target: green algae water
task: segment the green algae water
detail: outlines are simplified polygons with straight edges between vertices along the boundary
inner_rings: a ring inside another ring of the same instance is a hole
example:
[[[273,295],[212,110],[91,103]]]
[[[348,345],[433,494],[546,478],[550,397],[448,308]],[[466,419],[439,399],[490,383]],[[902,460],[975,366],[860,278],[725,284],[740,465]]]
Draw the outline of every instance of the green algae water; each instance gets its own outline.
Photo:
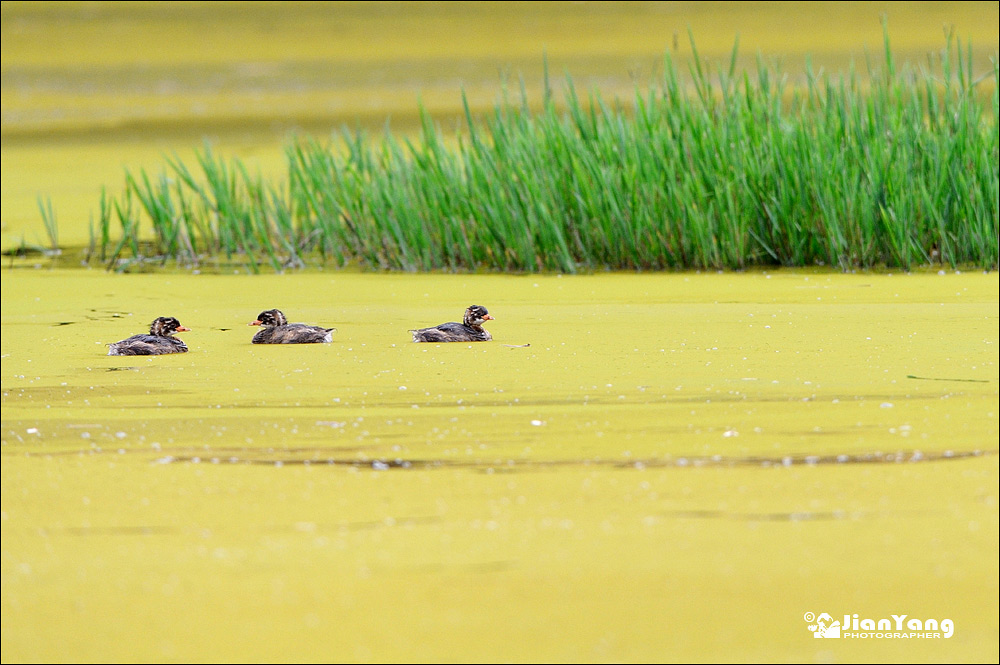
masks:
[[[3,661],[524,661],[846,661],[998,661],[997,449],[998,276],[991,274],[840,275],[812,272],[577,276],[360,275],[348,272],[275,275],[109,275],[96,270],[4,270],[1,275],[0,562]],[[417,131],[417,99],[445,128],[460,121],[463,90],[475,116],[493,109],[503,80],[523,79],[531,100],[543,95],[543,53],[554,80],[569,72],[580,89],[624,98],[660,71],[664,52],[689,63],[688,27],[710,62],[726,62],[738,32],[743,64],[752,67],[758,52],[800,77],[807,52],[818,70],[839,71],[881,49],[884,14],[900,61],[925,62],[942,48],[942,25],[967,43],[985,72],[997,50],[997,3],[83,3],[5,3],[1,6],[0,249],[49,245],[36,200],[52,198],[63,248],[86,246],[102,188],[120,193],[123,171],[159,173],[166,155],[190,162],[204,139],[268,177],[283,171],[281,149],[293,131],[322,137],[341,126]],[[270,307],[281,307],[292,320],[338,327],[331,345],[254,348],[248,321]],[[144,330],[160,314],[180,318],[191,353],[155,358],[107,357],[107,345]],[[411,344],[408,329],[454,320],[473,302],[490,308],[493,343]],[[920,622],[894,638],[863,631],[837,639],[815,639],[820,623],[893,620],[893,615]]]
[[[292,275],[109,275],[100,271],[6,270],[2,284],[3,651],[5,660],[321,660],[766,661],[996,660],[997,607],[998,276],[994,273],[856,274],[786,271],[772,273],[544,276],[307,273]],[[816,618],[824,612],[835,618],[951,620],[951,637],[815,639]],[[254,346],[248,321],[272,306],[295,320],[338,328],[330,345]],[[190,353],[157,357],[108,357],[106,345],[140,331],[161,314],[179,318]],[[470,303],[489,307],[494,342],[414,345],[407,330],[458,319]]]

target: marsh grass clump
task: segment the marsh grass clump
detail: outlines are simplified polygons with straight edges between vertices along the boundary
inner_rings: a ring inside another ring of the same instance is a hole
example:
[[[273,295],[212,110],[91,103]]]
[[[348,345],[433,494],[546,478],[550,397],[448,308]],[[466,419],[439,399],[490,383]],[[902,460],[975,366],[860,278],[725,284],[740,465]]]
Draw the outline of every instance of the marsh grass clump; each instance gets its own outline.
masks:
[[[174,157],[160,176],[127,173],[124,192],[115,199],[103,193],[88,255],[115,268],[173,260],[185,266],[238,261],[255,271],[317,264],[411,271],[448,270],[542,271],[736,269],[765,265],[908,268],[936,263],[996,268],[998,256],[998,70],[974,80],[971,53],[950,37],[939,61],[924,69],[896,68],[887,39],[883,68],[854,69],[836,78],[807,69],[804,84],[796,85],[759,57],[755,74],[736,71],[736,56],[713,73],[696,56],[689,76],[682,79],[668,54],[659,84],[636,92],[630,103],[606,101],[596,91],[581,100],[569,78],[559,103],[548,85],[540,110],[531,109],[523,89],[516,100],[507,95],[484,120],[475,120],[465,104],[466,126],[455,136],[445,136],[425,112],[418,137],[398,138],[389,133],[377,141],[346,131],[329,143],[300,138],[287,147],[288,181],[276,184],[251,173],[237,160],[223,160],[205,146],[194,171]],[[984,84],[993,86],[992,96],[978,91]]]

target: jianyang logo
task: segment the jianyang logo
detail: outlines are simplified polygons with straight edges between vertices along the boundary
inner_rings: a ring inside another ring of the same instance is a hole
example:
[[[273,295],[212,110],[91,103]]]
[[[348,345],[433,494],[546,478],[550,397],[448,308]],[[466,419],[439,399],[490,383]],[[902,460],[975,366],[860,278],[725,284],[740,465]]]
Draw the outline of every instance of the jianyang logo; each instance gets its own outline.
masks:
[[[950,619],[927,619],[911,618],[907,615],[891,615],[887,618],[860,618],[858,614],[845,614],[842,619],[837,619],[825,612],[818,615],[812,612],[806,612],[803,616],[814,638],[879,639],[932,639],[951,638],[954,633],[954,622]]]

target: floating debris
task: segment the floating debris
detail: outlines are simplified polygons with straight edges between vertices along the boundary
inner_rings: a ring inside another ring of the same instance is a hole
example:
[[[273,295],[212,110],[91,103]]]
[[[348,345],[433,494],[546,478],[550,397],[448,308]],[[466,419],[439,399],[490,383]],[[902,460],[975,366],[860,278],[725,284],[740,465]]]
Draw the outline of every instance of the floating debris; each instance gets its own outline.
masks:
[[[729,457],[718,455],[650,458],[639,460],[576,459],[554,460],[517,460],[463,461],[447,459],[383,459],[369,460],[325,457],[322,450],[299,449],[285,451],[283,456],[272,455],[268,452],[234,455],[223,461],[232,464],[265,465],[270,466],[323,464],[381,471],[400,469],[426,470],[431,469],[465,469],[493,474],[499,466],[508,471],[530,471],[550,468],[581,467],[598,467],[639,470],[662,468],[748,467],[776,469],[804,466],[813,467],[823,465],[924,463],[957,460],[998,455],[998,450],[943,451],[931,452],[918,450],[827,455],[788,455],[769,457],[755,456]],[[154,463],[199,463],[203,460],[198,456],[176,455],[157,458]]]
[[[928,377],[923,377],[912,375],[907,375],[906,378],[918,380],[939,381],[968,382],[989,383],[989,380],[977,379],[946,378]]]

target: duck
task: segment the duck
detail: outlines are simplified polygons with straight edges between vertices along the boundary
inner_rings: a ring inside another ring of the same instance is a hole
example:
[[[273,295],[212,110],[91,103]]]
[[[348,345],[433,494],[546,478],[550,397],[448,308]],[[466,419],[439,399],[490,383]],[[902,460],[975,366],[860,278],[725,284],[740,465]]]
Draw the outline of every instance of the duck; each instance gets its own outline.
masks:
[[[290,344],[313,343],[327,343],[332,342],[332,334],[336,329],[297,323],[289,323],[283,313],[277,309],[272,309],[261,312],[256,319],[247,325],[254,326],[262,326],[261,330],[254,335],[251,343],[258,344]]]
[[[450,322],[427,328],[411,330],[414,342],[475,342],[492,340],[492,335],[481,326],[486,320],[495,320],[485,307],[477,305],[472,305],[466,309],[463,318],[463,323]]]
[[[187,352],[188,348],[182,340],[173,336],[173,333],[190,331],[190,329],[181,325],[177,318],[171,317],[159,317],[151,323],[149,334],[139,334],[109,345],[108,356],[158,355]]]

